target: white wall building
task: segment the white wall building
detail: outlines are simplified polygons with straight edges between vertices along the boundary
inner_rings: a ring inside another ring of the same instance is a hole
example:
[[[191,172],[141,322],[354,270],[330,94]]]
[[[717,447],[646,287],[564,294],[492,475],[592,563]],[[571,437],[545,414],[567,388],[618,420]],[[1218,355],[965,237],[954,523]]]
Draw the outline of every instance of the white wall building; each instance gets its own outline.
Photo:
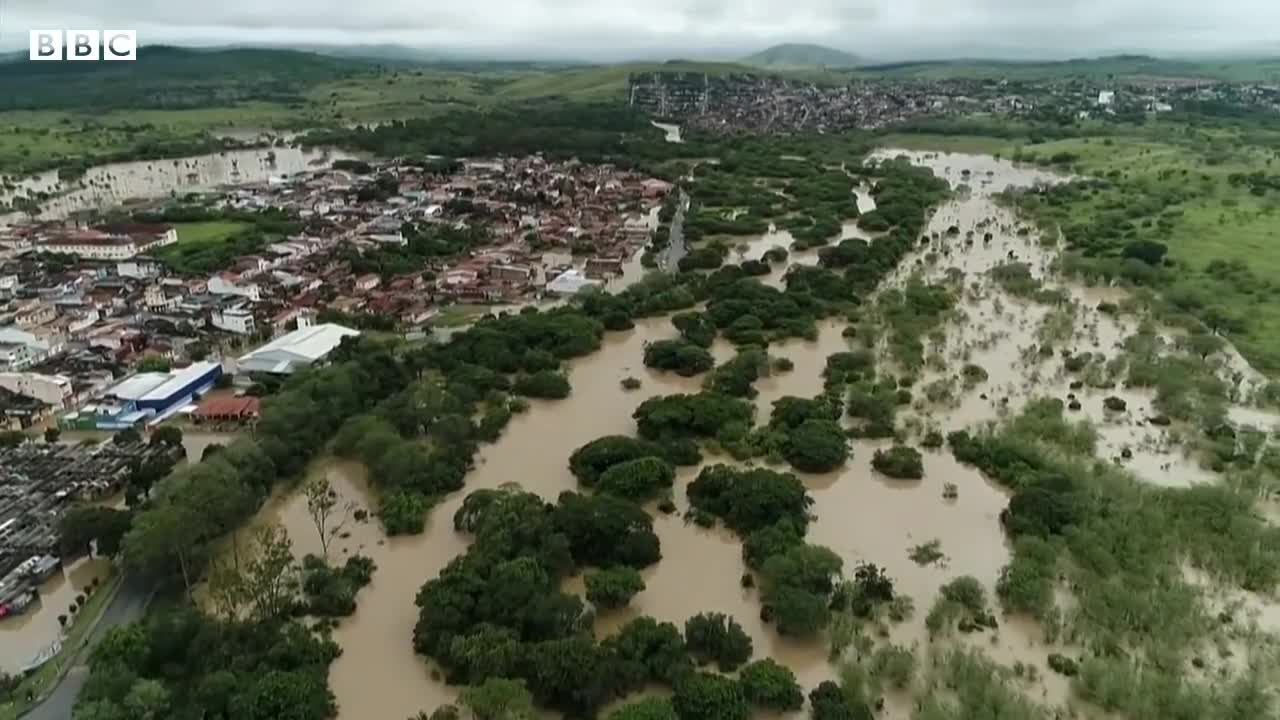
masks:
[[[70,232],[46,238],[38,243],[39,249],[44,251],[71,254],[87,259],[120,261],[129,259],[143,252],[173,244],[178,241],[177,230],[170,226],[114,225]]]
[[[47,334],[43,337],[13,326],[0,327],[0,345],[20,345],[26,347],[27,351],[24,356],[31,359],[29,365],[41,362],[48,358],[61,354],[65,349],[65,338],[55,334]]]
[[[137,279],[142,279],[156,277],[162,274],[163,268],[161,264],[155,261],[134,259],[133,260],[117,263],[116,271],[119,276]]]
[[[72,381],[65,376],[20,372],[0,372],[0,387],[18,395],[39,400],[58,410],[64,409],[73,403],[74,391]]]
[[[253,314],[248,310],[241,307],[237,307],[224,310],[215,310],[211,313],[210,322],[215,328],[241,335],[252,335],[256,330],[256,325]]]
[[[260,287],[255,283],[240,285],[220,275],[213,275],[207,283],[207,289],[210,294],[227,296],[228,295],[242,297],[258,303],[261,298]]]
[[[21,371],[43,360],[43,355],[24,344],[0,341],[0,370]]]

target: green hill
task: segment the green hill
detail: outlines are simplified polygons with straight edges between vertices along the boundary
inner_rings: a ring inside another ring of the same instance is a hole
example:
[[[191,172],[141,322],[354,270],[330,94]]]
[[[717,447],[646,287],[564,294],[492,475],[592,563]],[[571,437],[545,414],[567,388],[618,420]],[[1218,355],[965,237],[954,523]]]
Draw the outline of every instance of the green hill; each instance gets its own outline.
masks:
[[[769,69],[832,68],[850,68],[864,63],[862,59],[852,54],[824,46],[811,44],[780,44],[749,56],[740,60],[742,64]]]
[[[503,99],[525,99],[541,97],[558,97],[567,99],[598,100],[626,98],[628,79],[632,73],[653,72],[692,72],[719,75],[750,73],[754,69],[739,64],[683,61],[674,60],[663,63],[635,63],[615,65],[588,66],[528,76],[505,86],[498,92]]]
[[[247,49],[200,50],[163,46],[140,47],[137,62],[57,63],[20,61],[0,63],[0,110],[177,109],[231,105],[245,101],[295,102],[309,89],[320,84],[375,74],[378,68],[372,63],[289,50]]]

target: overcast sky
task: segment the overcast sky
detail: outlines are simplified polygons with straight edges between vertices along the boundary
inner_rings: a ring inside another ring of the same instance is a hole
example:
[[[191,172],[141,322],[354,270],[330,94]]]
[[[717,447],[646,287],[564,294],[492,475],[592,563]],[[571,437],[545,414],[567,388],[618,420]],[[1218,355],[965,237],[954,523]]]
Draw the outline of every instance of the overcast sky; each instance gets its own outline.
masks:
[[[420,48],[512,58],[599,60],[733,57],[782,42],[817,42],[874,59],[889,60],[969,56],[1066,58],[1117,52],[1149,52],[1169,55],[1249,51],[1280,52],[1280,0],[868,0],[0,0],[0,45],[25,48],[29,29],[137,29],[140,44],[171,42],[195,44],[262,43],[402,44]]]

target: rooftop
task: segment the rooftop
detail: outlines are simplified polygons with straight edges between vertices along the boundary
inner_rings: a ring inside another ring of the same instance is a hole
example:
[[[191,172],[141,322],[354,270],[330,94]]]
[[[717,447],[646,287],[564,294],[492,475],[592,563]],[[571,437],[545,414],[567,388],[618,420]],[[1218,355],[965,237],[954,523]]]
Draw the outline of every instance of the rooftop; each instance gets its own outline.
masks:
[[[260,372],[291,373],[299,366],[308,365],[322,358],[338,346],[345,337],[360,335],[358,331],[336,324],[328,323],[299,329],[286,334],[239,358],[237,365],[241,372]]]
[[[176,393],[192,382],[207,374],[218,367],[218,363],[208,362],[198,362],[185,368],[166,373],[138,373],[109,389],[106,394],[125,400],[163,400]]]

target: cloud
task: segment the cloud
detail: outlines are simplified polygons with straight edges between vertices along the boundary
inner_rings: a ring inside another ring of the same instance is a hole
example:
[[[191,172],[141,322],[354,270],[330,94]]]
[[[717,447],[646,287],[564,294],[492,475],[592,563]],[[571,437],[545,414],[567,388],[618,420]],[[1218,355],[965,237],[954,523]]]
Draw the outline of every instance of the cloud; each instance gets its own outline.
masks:
[[[607,60],[640,58],[733,56],[780,42],[819,42],[867,56],[887,60],[951,55],[957,53],[1057,58],[1126,51],[1173,55],[1280,46],[1273,29],[1280,28],[1280,3],[1275,0],[1233,0],[1216,4],[1195,0],[468,0],[464,2],[435,0],[285,0],[10,0],[0,8],[0,41],[9,46],[24,46],[28,28],[139,29],[141,42],[256,43],[395,43],[438,50],[466,50],[506,57],[550,57]]]

